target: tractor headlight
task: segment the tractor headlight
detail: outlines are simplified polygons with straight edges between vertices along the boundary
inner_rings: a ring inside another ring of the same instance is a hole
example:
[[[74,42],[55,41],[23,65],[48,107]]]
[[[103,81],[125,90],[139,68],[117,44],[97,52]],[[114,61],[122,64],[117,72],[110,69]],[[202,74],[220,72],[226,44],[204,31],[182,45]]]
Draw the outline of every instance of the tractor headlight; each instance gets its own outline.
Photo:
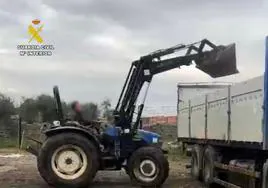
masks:
[[[160,146],[158,147],[162,147],[163,143],[162,138],[160,137],[153,137],[152,142],[154,144]]]
[[[159,142],[159,138],[157,137],[153,137],[152,139],[152,143],[155,144],[157,144]]]

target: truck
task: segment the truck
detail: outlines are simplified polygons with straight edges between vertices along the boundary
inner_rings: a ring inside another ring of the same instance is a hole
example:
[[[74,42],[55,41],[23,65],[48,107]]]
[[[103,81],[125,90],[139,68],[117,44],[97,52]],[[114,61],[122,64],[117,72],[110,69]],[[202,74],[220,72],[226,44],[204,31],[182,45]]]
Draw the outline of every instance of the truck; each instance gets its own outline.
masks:
[[[199,85],[191,84],[178,84],[178,118],[177,122],[178,132],[178,141],[182,143],[183,148],[191,157],[191,174],[194,179],[202,181],[208,187],[215,185],[234,188],[243,187],[257,187],[268,188],[268,89],[268,38],[266,38],[266,47],[265,70],[264,75],[260,76],[235,84],[210,85],[204,84]],[[198,88],[199,91],[206,90],[203,94],[186,99],[182,98],[181,91],[187,88]]]

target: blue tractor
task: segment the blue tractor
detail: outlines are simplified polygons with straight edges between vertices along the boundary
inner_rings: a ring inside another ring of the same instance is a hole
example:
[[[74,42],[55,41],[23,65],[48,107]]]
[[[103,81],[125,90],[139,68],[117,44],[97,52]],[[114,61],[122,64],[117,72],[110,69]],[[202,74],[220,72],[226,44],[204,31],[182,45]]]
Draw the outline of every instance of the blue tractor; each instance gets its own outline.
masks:
[[[138,60],[133,62],[131,66],[114,112],[114,121],[112,125],[107,125],[106,129],[100,130],[97,122],[93,122],[89,124],[85,124],[66,119],[63,112],[58,87],[54,87],[54,93],[57,109],[58,119],[50,126],[43,129],[43,133],[46,138],[37,152],[38,170],[45,181],[49,184],[58,187],[88,187],[99,170],[118,170],[125,169],[132,182],[143,187],[157,187],[162,185],[168,176],[169,172],[169,165],[166,157],[166,153],[162,148],[162,141],[160,135],[142,129],[141,117],[148,89],[154,75],[171,69],[178,68],[183,65],[188,66],[195,62],[196,67],[213,77],[219,77],[237,73],[235,53],[235,45],[233,44],[226,46],[217,46],[205,39],[199,42],[187,45],[182,44],[170,48],[159,50],[142,57]],[[145,95],[140,105],[136,106],[137,100],[141,90],[145,86]],[[180,50],[186,50],[186,54],[170,58],[168,55],[175,53]],[[205,51],[205,46],[211,47]],[[139,109],[135,112],[135,108]]]

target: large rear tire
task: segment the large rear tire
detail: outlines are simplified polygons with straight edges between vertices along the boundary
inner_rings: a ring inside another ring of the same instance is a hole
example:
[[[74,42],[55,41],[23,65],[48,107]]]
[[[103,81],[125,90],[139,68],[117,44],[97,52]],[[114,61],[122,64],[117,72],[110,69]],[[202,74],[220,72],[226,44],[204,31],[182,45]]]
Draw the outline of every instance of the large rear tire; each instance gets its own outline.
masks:
[[[64,187],[79,188],[86,187],[90,184],[94,177],[99,167],[98,154],[96,147],[86,138],[82,135],[74,133],[62,133],[47,138],[40,151],[37,159],[38,165],[38,169],[40,174],[47,183],[56,187]]]
[[[192,149],[191,160],[191,175],[194,179],[198,180],[202,180],[202,167],[203,151],[203,147],[198,145],[194,145]]]
[[[169,165],[167,160],[162,151],[159,148],[147,146],[145,147],[140,148],[133,153],[128,162],[128,173],[133,184],[136,184],[143,187],[157,187],[162,185],[165,181],[168,176],[169,172]]]
[[[215,175],[215,170],[214,163],[217,159],[217,154],[214,148],[210,146],[208,146],[205,150],[203,158],[203,180],[206,187],[215,187],[213,186],[213,182]]]

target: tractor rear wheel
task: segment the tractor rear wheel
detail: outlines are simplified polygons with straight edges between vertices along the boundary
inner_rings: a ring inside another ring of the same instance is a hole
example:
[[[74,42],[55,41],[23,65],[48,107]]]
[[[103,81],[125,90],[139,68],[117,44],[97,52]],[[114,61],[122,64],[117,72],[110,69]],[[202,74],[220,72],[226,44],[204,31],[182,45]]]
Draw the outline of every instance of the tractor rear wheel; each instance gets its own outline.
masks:
[[[98,154],[96,147],[86,138],[82,135],[74,133],[62,133],[47,138],[40,151],[37,160],[39,173],[48,184],[58,187],[73,187],[77,188],[84,187],[88,187],[95,175],[99,167]]]
[[[128,161],[128,173],[133,183],[143,187],[157,187],[162,185],[165,181],[168,176],[169,172],[169,165],[167,160],[162,151],[159,148],[147,146],[145,147],[140,148],[134,152]]]

